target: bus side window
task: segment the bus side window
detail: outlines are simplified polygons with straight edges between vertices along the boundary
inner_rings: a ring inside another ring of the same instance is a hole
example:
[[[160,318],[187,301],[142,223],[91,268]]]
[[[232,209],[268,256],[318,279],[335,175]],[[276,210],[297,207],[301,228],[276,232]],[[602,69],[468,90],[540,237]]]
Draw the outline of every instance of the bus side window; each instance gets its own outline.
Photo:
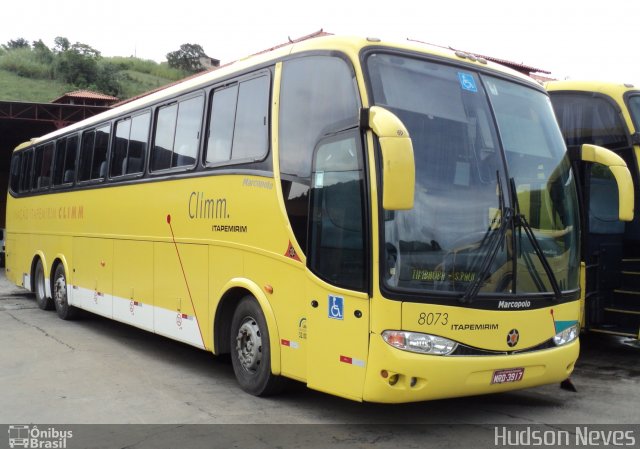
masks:
[[[268,125],[270,81],[268,76],[262,75],[214,90],[211,95],[206,160],[207,165],[241,162],[254,162],[264,158],[268,150]]]
[[[84,132],[82,136],[82,141],[80,153],[78,181],[86,181],[91,179],[91,168],[95,138],[95,130],[89,130],[91,131]]]
[[[129,142],[129,137],[131,126],[131,118],[127,118],[116,122],[115,126],[114,139],[111,157],[110,177],[120,176],[124,174],[126,169],[126,161]]]
[[[34,173],[33,173],[31,189],[34,190],[42,190],[48,188],[51,182],[51,173],[53,150],[53,143],[47,143],[49,144],[42,145],[36,148],[35,152],[34,167]]]
[[[146,155],[150,122],[150,111],[130,118],[126,118],[117,122],[114,141],[111,156],[111,163],[110,176],[114,177],[129,174],[136,174],[144,172],[144,163]]]
[[[19,193],[28,192],[30,189],[32,172],[33,156],[33,149],[28,150],[24,151],[21,160],[20,178],[19,187]]]
[[[64,172],[64,165],[66,149],[67,138],[61,138],[56,141],[55,148],[54,162],[53,173],[53,180],[52,185],[57,186],[63,184]]]
[[[204,96],[200,95],[158,108],[153,149],[151,156],[151,170],[155,171],[178,167],[194,167],[197,157],[202,124]]]
[[[80,154],[78,181],[83,181],[105,179],[107,171],[107,152],[109,143],[111,124],[107,124],[95,129],[85,132],[82,137],[82,142]]]
[[[91,179],[100,179],[106,177],[107,169],[107,161],[106,161],[110,135],[110,125],[106,125],[96,129],[96,134],[91,171]]]
[[[13,154],[11,161],[10,178],[10,187],[11,191],[16,193],[19,192],[20,183],[21,167],[21,163],[24,152],[18,152]]]
[[[129,174],[142,173],[144,170],[144,163],[147,151],[150,122],[150,112],[146,112],[146,113],[133,117],[129,139],[129,144],[127,156],[125,174]]]

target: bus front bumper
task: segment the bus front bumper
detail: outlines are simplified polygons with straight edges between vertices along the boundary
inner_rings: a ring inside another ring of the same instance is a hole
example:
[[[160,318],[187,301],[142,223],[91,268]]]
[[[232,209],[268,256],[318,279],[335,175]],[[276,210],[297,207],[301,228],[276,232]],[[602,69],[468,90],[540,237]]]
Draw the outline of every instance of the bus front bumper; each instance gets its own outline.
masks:
[[[403,351],[389,346],[379,335],[371,334],[369,360],[363,394],[363,401],[386,403],[402,403],[474,395],[497,393],[559,382],[567,379],[573,370],[579,353],[579,340],[560,347],[519,354],[490,356],[433,356]],[[495,371],[523,369],[522,379],[516,381],[500,383],[492,383]]]

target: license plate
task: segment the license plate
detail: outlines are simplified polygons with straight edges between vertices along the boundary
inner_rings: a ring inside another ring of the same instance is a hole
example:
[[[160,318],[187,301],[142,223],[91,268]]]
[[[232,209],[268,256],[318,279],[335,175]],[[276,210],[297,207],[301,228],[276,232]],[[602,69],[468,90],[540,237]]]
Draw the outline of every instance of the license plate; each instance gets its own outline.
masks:
[[[514,368],[512,369],[498,370],[494,371],[492,379],[491,384],[497,384],[513,382],[517,382],[523,379],[524,373],[524,368]]]

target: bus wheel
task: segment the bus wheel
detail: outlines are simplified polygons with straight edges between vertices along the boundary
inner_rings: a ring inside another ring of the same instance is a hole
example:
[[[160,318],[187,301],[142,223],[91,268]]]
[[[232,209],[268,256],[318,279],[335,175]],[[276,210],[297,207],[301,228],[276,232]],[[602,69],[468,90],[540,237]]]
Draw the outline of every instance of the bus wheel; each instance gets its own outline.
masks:
[[[54,306],[52,299],[46,296],[46,292],[44,272],[42,262],[39,258],[35,266],[34,276],[34,281],[36,301],[39,308],[43,310],[52,310]]]
[[[238,382],[243,390],[253,395],[260,396],[266,396],[278,393],[282,390],[283,379],[271,373],[269,334],[264,316],[258,302],[251,296],[246,296],[239,303],[234,313],[231,324],[230,352],[234,372]]]
[[[62,264],[58,264],[55,271],[53,287],[53,294],[56,311],[59,317],[64,320],[73,320],[77,315],[78,309],[68,304],[66,276],[64,267]]]

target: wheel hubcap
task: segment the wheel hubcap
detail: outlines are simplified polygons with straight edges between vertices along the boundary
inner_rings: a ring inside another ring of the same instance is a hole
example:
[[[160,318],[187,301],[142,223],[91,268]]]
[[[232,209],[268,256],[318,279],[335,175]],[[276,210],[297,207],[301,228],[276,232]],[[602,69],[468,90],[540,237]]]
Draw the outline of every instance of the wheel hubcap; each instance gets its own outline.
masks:
[[[243,322],[239,329],[236,339],[236,348],[238,359],[242,367],[247,371],[253,373],[259,368],[262,357],[262,342],[260,329],[256,321],[252,318],[248,317]]]
[[[56,279],[55,284],[55,298],[56,302],[60,307],[64,307],[66,304],[66,282],[63,276],[61,276]]]

